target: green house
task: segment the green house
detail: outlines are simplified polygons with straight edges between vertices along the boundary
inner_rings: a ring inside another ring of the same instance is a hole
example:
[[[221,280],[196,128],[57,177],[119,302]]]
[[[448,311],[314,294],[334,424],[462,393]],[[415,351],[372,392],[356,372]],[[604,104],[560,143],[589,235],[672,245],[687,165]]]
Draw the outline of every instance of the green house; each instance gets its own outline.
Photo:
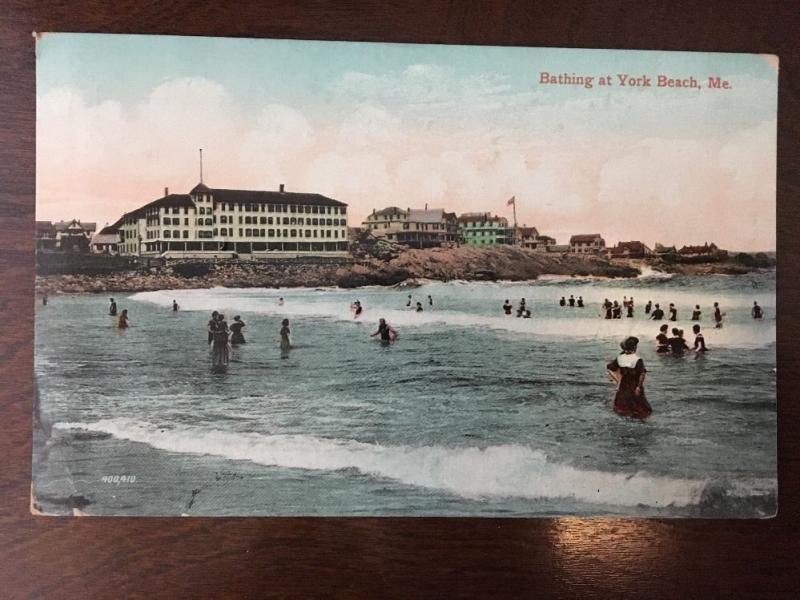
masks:
[[[458,221],[459,239],[461,243],[470,246],[493,246],[514,243],[514,233],[513,228],[509,228],[508,221],[505,217],[501,217],[488,213],[465,213],[459,216]]]

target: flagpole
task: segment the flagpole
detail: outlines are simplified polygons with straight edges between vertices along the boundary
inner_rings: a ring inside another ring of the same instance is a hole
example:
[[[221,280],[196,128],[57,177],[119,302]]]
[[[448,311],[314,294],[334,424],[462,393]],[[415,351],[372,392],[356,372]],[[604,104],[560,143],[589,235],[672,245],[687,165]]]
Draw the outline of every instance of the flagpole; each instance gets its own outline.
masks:
[[[517,229],[516,206],[516,199],[514,195],[513,200],[513,207],[514,229],[514,245],[518,245],[518,233]]]

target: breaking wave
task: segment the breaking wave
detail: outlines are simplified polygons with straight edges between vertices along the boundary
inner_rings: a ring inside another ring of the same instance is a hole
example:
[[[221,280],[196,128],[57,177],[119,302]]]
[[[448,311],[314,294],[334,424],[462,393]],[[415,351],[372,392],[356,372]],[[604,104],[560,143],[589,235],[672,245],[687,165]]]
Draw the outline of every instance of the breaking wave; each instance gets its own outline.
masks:
[[[374,324],[380,316],[397,328],[430,328],[440,326],[479,329],[483,331],[506,332],[523,335],[592,339],[608,339],[619,340],[632,334],[643,340],[655,339],[660,324],[640,318],[612,320],[602,319],[594,308],[574,309],[575,318],[564,318],[537,315],[535,303],[533,318],[527,319],[445,310],[431,310],[420,313],[396,308],[375,307],[365,301],[365,310],[360,320]],[[176,295],[183,310],[208,312],[222,310],[227,313],[246,312],[292,318],[324,318],[350,323],[354,321],[345,296],[336,302],[322,296],[312,297],[288,298],[284,306],[278,306],[273,297],[264,295],[264,289],[257,293],[221,289],[141,292],[130,297],[134,300],[169,307]],[[720,330],[703,324],[706,342],[709,347],[758,348],[776,342],[776,329],[774,320],[761,322],[730,323]],[[683,329],[690,343],[692,321],[679,321],[668,325]]]
[[[233,460],[246,460],[263,465],[328,472],[352,469],[369,476],[388,478],[413,486],[442,490],[465,498],[516,497],[533,499],[570,498],[593,504],[612,506],[686,507],[703,503],[707,481],[654,476],[644,473],[618,473],[581,469],[565,464],[551,462],[543,452],[523,445],[452,448],[437,446],[384,446],[351,440],[329,439],[307,435],[269,435],[254,433],[233,433],[219,430],[190,427],[160,428],[152,424],[122,419],[113,419],[87,423],[58,423],[55,428],[110,434],[117,438],[146,444],[163,451],[214,455]]]

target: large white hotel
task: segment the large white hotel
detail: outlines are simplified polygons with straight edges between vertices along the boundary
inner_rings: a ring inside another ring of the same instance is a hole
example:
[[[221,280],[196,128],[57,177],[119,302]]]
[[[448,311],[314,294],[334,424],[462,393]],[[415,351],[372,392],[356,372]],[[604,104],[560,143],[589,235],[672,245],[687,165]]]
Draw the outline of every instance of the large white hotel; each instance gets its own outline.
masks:
[[[255,191],[209,188],[201,182],[187,194],[169,194],[166,188],[164,196],[124,215],[108,229],[119,234],[119,252],[124,255],[141,256],[160,256],[168,258],[256,258],[262,256],[291,256],[304,255],[347,256],[347,204],[318,194],[286,192],[282,184],[278,191]]]

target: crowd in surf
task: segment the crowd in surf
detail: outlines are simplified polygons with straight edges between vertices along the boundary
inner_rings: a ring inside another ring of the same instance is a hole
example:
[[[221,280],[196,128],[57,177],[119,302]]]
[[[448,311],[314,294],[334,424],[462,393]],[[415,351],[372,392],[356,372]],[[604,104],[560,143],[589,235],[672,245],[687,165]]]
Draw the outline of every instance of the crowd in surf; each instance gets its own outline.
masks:
[[[613,409],[617,414],[643,420],[650,416],[652,409],[646,398],[644,386],[647,371],[643,360],[637,354],[640,339],[630,335],[620,345],[621,351],[618,357],[606,365],[609,377],[617,386]],[[207,324],[207,337],[213,372],[226,372],[233,348],[246,343],[244,332],[246,325],[239,315],[233,316],[233,322],[229,325],[224,314],[214,310]],[[657,355],[680,357],[692,352],[701,354],[709,351],[699,324],[703,313],[699,304],[691,312],[693,343],[690,347],[684,336],[684,330],[676,326],[670,327],[668,323],[661,324],[655,338]],[[599,316],[611,320],[626,318],[635,318],[635,298],[625,296],[622,301],[604,299]],[[648,320],[678,322],[678,309],[674,303],[669,303],[666,313],[659,304],[648,300],[642,311]],[[387,345],[397,341],[398,333],[383,317],[378,320],[377,330],[370,335]],[[288,358],[292,346],[289,319],[284,317],[279,331],[281,358]],[[111,297],[108,314],[116,318],[116,328],[124,330],[131,326],[127,308],[119,312],[116,301]],[[558,305],[563,308],[586,309],[582,296],[561,296]],[[516,308],[516,318],[532,319],[531,305],[522,297]],[[713,302],[713,313],[714,328],[722,328],[725,315],[717,302]],[[405,304],[406,309],[419,313],[425,310],[422,301],[416,301],[410,293]],[[355,300],[349,305],[354,320],[359,320],[365,309],[360,300]],[[765,311],[755,300],[750,312],[752,319],[760,321],[765,319]],[[507,298],[501,307],[506,318],[514,314],[514,306]],[[427,294],[424,302],[431,310],[434,304],[432,296]],[[177,301],[173,299],[171,311],[176,312],[180,309]],[[283,307],[286,301],[280,296],[278,306]]]

